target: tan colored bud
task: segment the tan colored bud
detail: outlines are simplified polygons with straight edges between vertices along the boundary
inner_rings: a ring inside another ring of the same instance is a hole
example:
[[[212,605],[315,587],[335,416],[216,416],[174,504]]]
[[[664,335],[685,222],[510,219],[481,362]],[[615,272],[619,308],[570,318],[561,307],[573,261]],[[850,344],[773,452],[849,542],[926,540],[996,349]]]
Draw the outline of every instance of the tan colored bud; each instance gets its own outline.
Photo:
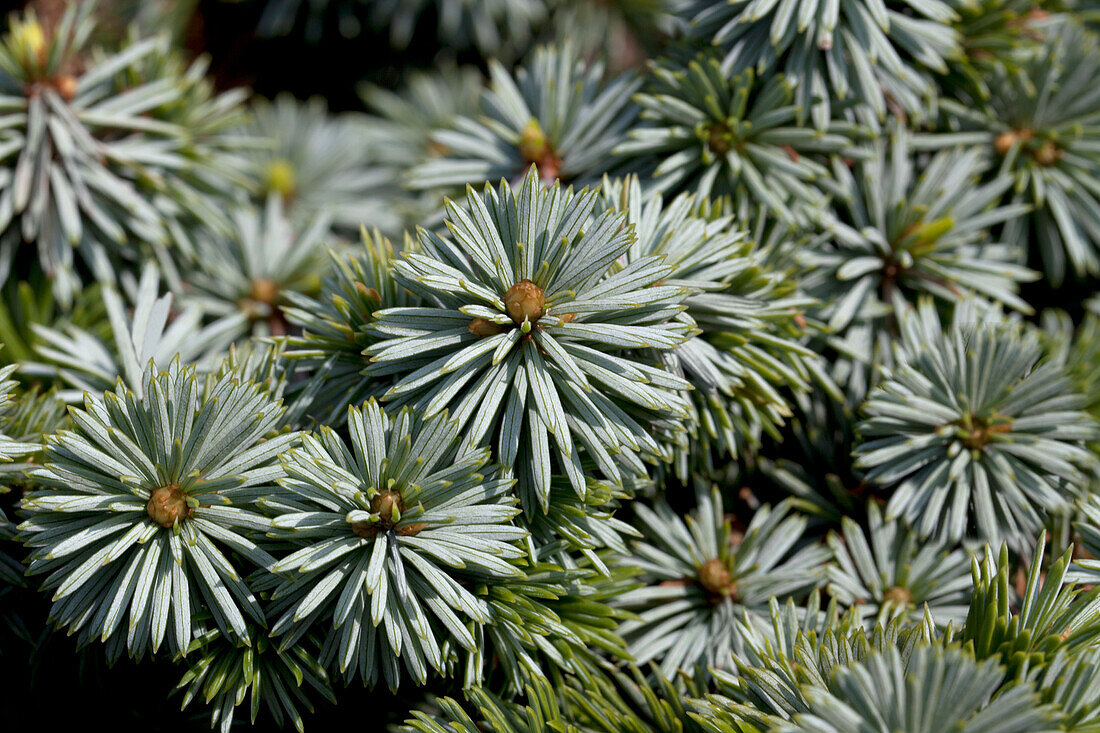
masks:
[[[884,603],[892,603],[901,606],[907,606],[911,604],[912,600],[912,593],[907,589],[899,586],[895,586],[888,589],[884,594],[883,599]]]
[[[468,325],[468,332],[480,338],[484,338],[501,333],[503,329],[501,325],[482,318],[474,318]]]
[[[1055,145],[1052,141],[1046,139],[1034,153],[1034,158],[1037,163],[1042,166],[1047,167],[1055,165],[1062,157],[1062,153]]]
[[[379,524],[366,521],[358,521],[351,524],[352,532],[357,536],[366,539],[373,539],[382,529]]]
[[[726,123],[713,123],[706,128],[707,136],[706,141],[710,150],[717,155],[724,156],[733,148],[732,132]]]
[[[357,281],[355,284],[357,291],[374,302],[381,303],[381,297],[378,291],[374,288],[366,286],[364,283]]]
[[[371,512],[380,516],[379,525],[389,530],[400,518],[401,513],[405,507],[401,494],[397,491],[388,490],[380,492],[373,497],[370,504]]]
[[[526,318],[533,324],[544,314],[545,296],[544,291],[528,279],[523,279],[509,288],[505,295],[504,300],[507,314],[518,324],[522,324]]]
[[[249,296],[251,300],[273,306],[277,304],[279,297],[279,287],[277,283],[269,278],[260,276],[254,279],[251,284],[250,294]]]
[[[77,82],[76,78],[70,75],[62,75],[56,79],[54,85],[59,95],[66,101],[70,101],[75,97],[77,88]]]
[[[1002,157],[1008,153],[1020,138],[1015,131],[1006,131],[996,136],[994,140],[994,148],[996,153]]]
[[[976,416],[972,416],[968,419],[957,420],[955,424],[959,429],[957,434],[960,441],[965,447],[972,451],[982,450],[986,445],[992,441],[995,435],[1010,432],[1012,427],[1012,420],[997,416],[991,419]]]
[[[1032,140],[1034,136],[1033,131],[1029,128],[1025,128],[1009,130],[1002,133],[995,137],[994,142],[994,146],[995,152],[999,155],[1006,155],[1017,142],[1022,143],[1026,143]]]
[[[152,491],[146,509],[151,520],[163,527],[170,528],[181,518],[190,517],[193,513],[193,509],[188,506],[184,493],[179,489],[177,484],[157,488]]]
[[[724,561],[719,558],[714,558],[705,562],[700,569],[698,575],[700,584],[712,595],[719,596],[725,596],[730,594],[732,579],[729,570]]]

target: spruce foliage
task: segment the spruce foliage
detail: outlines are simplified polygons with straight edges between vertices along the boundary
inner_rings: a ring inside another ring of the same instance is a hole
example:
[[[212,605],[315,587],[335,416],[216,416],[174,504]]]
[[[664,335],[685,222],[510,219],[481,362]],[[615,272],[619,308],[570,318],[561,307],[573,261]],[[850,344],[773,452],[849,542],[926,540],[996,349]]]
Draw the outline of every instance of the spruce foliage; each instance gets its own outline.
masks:
[[[122,730],[366,728],[414,733],[1007,733],[1100,730],[1100,204],[1100,12],[1086,0],[274,0],[215,2],[33,0],[0,23],[0,660],[0,727],[63,729],[95,719]]]

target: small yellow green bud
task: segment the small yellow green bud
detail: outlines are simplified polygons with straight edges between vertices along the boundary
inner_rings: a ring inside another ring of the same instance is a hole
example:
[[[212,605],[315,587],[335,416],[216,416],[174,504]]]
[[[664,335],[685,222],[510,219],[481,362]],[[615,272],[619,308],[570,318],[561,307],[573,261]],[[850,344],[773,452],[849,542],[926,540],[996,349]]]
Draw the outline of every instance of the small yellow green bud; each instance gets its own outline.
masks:
[[[264,180],[267,191],[279,194],[284,198],[292,198],[296,190],[296,168],[289,160],[279,158],[270,162],[267,167]]]

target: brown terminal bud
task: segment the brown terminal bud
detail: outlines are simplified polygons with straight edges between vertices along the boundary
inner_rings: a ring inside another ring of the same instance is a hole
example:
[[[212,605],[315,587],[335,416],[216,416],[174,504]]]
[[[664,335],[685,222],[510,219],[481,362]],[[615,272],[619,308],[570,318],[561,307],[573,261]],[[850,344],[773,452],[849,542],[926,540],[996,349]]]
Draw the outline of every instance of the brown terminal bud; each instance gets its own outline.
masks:
[[[1046,139],[1034,153],[1034,158],[1037,163],[1042,166],[1047,167],[1055,165],[1062,156],[1062,152],[1058,149],[1052,141]]]
[[[260,276],[254,279],[251,284],[250,294],[249,296],[251,300],[273,306],[277,303],[279,296],[279,287],[277,283],[269,278]]]
[[[732,132],[726,124],[722,123],[713,123],[706,128],[707,136],[707,144],[710,150],[717,155],[722,156],[726,155],[733,147]]]
[[[428,527],[428,523],[414,523],[397,529],[397,534],[401,536],[414,536]]]
[[[75,97],[77,89],[77,79],[71,75],[61,75],[55,81],[55,87],[60,96],[66,101],[70,101]]]
[[[912,603],[912,593],[907,589],[899,586],[895,586],[888,589],[884,594],[883,599],[884,603],[891,603],[896,605],[907,606]]]
[[[185,495],[177,485],[173,484],[154,489],[147,504],[147,513],[151,520],[163,527],[171,528],[179,518],[190,517],[193,513],[193,509],[188,506]]]
[[[518,324],[522,324],[526,318],[533,324],[544,314],[545,296],[544,291],[528,279],[523,279],[509,288],[505,295],[504,300],[507,314]]]
[[[392,528],[396,522],[394,518],[395,513],[399,517],[405,506],[400,492],[388,490],[380,492],[373,497],[370,504],[371,512],[379,515],[379,525],[387,529]]]
[[[996,153],[1001,156],[1006,155],[1012,148],[1015,143],[1020,139],[1016,132],[1012,131],[1006,131],[996,136],[994,140],[994,148]]]
[[[961,443],[971,451],[981,450],[993,440],[994,435],[1006,433],[1011,431],[1012,421],[996,417],[988,419],[977,416],[971,416],[955,422],[959,429],[958,436]]]
[[[1022,128],[1018,130],[1008,130],[998,135],[994,140],[994,148],[996,153],[1001,156],[1006,155],[1017,142],[1026,143],[1030,141],[1033,137],[1033,133],[1031,129],[1027,128]]]
[[[355,284],[357,291],[367,298],[377,303],[381,303],[381,296],[378,291],[374,288],[366,286],[364,283],[357,281]]]
[[[501,325],[482,318],[473,318],[467,327],[469,332],[479,338],[484,338],[499,334],[503,330]]]
[[[366,521],[358,521],[351,524],[352,532],[357,536],[366,539],[373,539],[378,533],[382,529],[379,524]]]
[[[727,596],[731,593],[732,578],[726,563],[719,558],[714,558],[705,562],[700,569],[698,574],[699,582],[708,593],[715,596]]]

